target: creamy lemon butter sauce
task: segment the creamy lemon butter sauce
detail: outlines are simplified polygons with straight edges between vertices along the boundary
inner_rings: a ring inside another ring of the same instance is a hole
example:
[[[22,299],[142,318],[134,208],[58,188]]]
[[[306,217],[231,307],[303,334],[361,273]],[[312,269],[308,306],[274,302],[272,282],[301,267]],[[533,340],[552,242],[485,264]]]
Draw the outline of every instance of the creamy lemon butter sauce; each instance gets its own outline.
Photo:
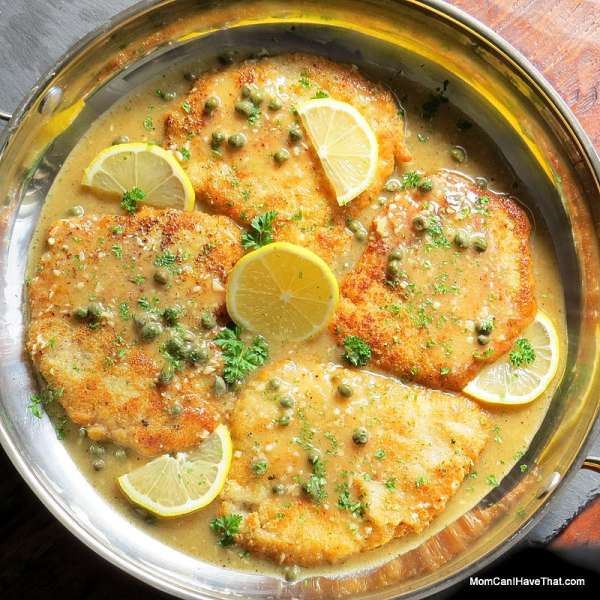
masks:
[[[542,422],[561,374],[566,347],[563,295],[551,243],[546,233],[536,223],[531,241],[537,305],[552,319],[559,333],[561,352],[561,364],[555,381],[543,395],[530,405],[513,408],[485,408],[494,424],[490,439],[471,475],[466,479],[445,510],[421,535],[402,538],[378,549],[353,558],[340,565],[306,571],[313,573],[339,573],[365,567],[384,561],[415,547],[469,510],[495,486],[516,463],[522,464],[522,471],[531,468],[520,460]],[[59,173],[47,198],[31,248],[30,273],[34,273],[40,254],[44,251],[48,229],[51,223],[66,216],[70,206],[81,205],[87,214],[122,213],[118,203],[100,199],[80,186],[83,171],[99,151],[108,146],[119,136],[126,136],[132,141],[150,141],[161,143],[163,138],[163,117],[170,109],[180,105],[189,85],[178,70],[151,82],[125,98],[100,118],[90,129],[72,152]],[[88,439],[79,435],[77,425],[69,423],[65,426],[65,443],[74,461],[98,491],[134,522],[165,543],[203,560],[229,567],[259,572],[281,572],[280,567],[235,547],[221,548],[208,525],[215,515],[216,503],[194,514],[168,521],[156,521],[134,512],[116,487],[117,476],[143,465],[148,460],[128,451],[125,457],[111,443],[104,444],[104,470],[93,470]],[[485,177],[494,191],[514,193],[526,200],[493,143],[475,124],[468,123],[459,111],[446,103],[432,121],[420,118],[421,108],[429,96],[425,91],[415,91],[415,83],[410,83],[410,96],[405,103],[409,131],[408,144],[414,158],[404,169],[419,168],[431,174],[439,169],[454,169],[472,177]],[[300,348],[292,346],[271,347],[271,360],[286,357],[294,359],[301,350],[326,362],[339,362],[340,352],[327,332]],[[353,264],[364,245],[356,241],[352,253],[341,258],[335,270],[338,277]],[[157,89],[175,91],[176,99],[166,100],[155,93]],[[466,150],[467,161],[457,163],[451,151],[458,146],[455,157],[461,158],[461,151]],[[382,203],[387,195],[382,192]]]

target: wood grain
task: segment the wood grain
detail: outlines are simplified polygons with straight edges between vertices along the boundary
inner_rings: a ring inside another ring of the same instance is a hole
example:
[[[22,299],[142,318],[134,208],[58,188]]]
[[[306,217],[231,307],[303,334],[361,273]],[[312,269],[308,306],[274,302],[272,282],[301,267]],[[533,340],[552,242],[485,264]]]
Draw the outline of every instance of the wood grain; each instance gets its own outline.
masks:
[[[600,2],[596,0],[452,0],[450,4],[457,6],[477,18],[503,37],[528,58],[569,104],[592,140],[596,148],[600,150]]]

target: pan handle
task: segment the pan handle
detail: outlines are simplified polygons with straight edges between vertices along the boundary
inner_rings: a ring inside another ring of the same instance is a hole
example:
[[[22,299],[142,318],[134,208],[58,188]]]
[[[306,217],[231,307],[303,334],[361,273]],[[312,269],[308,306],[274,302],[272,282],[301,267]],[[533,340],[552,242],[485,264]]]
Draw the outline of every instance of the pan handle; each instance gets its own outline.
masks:
[[[600,456],[589,456],[583,461],[582,468],[590,469],[596,472],[600,473]]]

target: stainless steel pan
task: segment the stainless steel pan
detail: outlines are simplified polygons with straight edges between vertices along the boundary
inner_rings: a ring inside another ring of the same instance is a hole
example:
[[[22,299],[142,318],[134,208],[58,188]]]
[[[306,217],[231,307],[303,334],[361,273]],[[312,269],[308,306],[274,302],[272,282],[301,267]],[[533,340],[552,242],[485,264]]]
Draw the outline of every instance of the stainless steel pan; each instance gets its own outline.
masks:
[[[598,433],[599,353],[598,309],[600,194],[600,161],[570,110],[527,60],[495,34],[465,14],[437,0],[232,1],[146,0],[127,10],[79,42],[36,85],[8,123],[0,148],[0,322],[0,442],[20,473],[47,507],[80,539],[111,562],[148,583],[183,598],[278,597],[328,598],[349,596],[367,598],[420,597],[442,589],[491,561],[520,540],[543,514],[551,497],[582,464],[598,470],[599,458],[584,459],[591,440]],[[47,421],[33,419],[25,407],[35,384],[23,351],[23,282],[28,245],[47,191],[63,160],[92,121],[128,90],[169,65],[195,60],[208,65],[220,51],[234,48],[241,57],[258,51],[307,50],[354,63],[378,77],[391,77],[398,71],[433,88],[444,79],[450,79],[454,102],[489,132],[535,200],[531,208],[537,220],[544,220],[552,236],[565,289],[569,340],[567,369],[544,422],[525,459],[536,466],[532,473],[512,472],[481,504],[417,549],[380,566],[336,578],[316,576],[293,584],[274,577],[231,571],[210,565],[166,547],[129,523],[106,502],[77,470]],[[513,510],[518,504],[522,518],[516,519]]]

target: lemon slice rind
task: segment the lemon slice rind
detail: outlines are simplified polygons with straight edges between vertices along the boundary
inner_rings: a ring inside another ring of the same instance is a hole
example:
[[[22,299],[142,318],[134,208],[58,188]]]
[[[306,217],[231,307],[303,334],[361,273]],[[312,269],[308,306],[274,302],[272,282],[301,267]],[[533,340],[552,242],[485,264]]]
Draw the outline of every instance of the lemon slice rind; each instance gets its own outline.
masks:
[[[316,254],[305,248],[286,242],[275,242],[249,253],[238,261],[228,278],[226,299],[228,311],[233,320],[245,329],[272,339],[281,339],[290,342],[297,342],[313,337],[326,327],[333,314],[339,298],[339,291],[337,281],[327,264]]]
[[[101,151],[92,161],[84,172],[82,184],[99,193],[116,198],[120,197],[127,191],[135,187],[140,188],[146,194],[142,202],[161,208],[174,208],[189,211],[195,208],[195,193],[191,181],[173,154],[157,145],[140,142],[112,145]]]
[[[522,405],[530,403],[540,396],[547,388],[554,378],[558,369],[559,359],[559,344],[558,335],[552,322],[544,313],[539,311],[533,323],[525,330],[522,336],[530,340],[537,356],[532,364],[516,368],[511,365],[507,354],[495,362],[483,368],[478,374],[462,391],[482,403],[500,405]]]
[[[142,467],[118,478],[118,484],[125,495],[135,504],[160,517],[178,517],[198,510],[210,504],[220,493],[225,483],[232,460],[232,445],[229,431],[225,425],[220,424],[200,447],[189,452],[183,452],[173,456],[166,454],[151,461]]]
[[[365,191],[375,179],[379,151],[377,139],[372,129],[359,111],[350,104],[329,98],[309,100],[298,108],[298,114],[321,163],[326,175],[334,190],[339,205],[343,206]]]

